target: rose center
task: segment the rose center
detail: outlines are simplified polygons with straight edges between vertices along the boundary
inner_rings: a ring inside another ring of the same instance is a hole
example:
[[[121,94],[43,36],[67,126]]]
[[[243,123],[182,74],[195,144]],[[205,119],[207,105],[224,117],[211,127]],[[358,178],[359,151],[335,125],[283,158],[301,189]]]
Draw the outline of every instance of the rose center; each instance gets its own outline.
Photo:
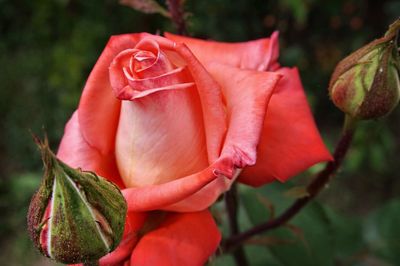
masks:
[[[155,62],[157,58],[158,57],[151,52],[149,51],[139,51],[134,55],[132,56],[130,64],[130,68],[133,73],[137,73],[142,71],[152,66]]]
[[[146,92],[144,96],[155,91],[153,90],[170,86],[176,84],[186,83],[191,82],[190,77],[186,73],[182,67],[178,67],[171,62],[164,51],[160,49],[159,44],[151,39],[146,39],[139,42],[134,48],[125,50],[119,53],[114,59],[110,65],[109,71],[111,84],[117,98],[123,100],[131,100],[136,97],[142,92]]]
[[[157,60],[157,57],[153,52],[149,51],[138,50],[131,54],[128,64],[122,68],[125,75],[125,77],[129,79],[142,78],[144,77],[145,73],[141,73],[155,64]]]

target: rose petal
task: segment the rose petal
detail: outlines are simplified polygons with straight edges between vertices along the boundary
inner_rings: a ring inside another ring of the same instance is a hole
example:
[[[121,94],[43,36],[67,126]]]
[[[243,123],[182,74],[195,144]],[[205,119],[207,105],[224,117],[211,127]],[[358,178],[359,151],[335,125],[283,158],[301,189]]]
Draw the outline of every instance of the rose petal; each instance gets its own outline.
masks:
[[[125,87],[123,92],[119,95],[118,96],[119,99],[128,100],[133,100],[145,97],[146,96],[160,91],[177,90],[181,90],[189,88],[193,86],[195,84],[192,82],[188,83],[185,83],[167,86],[154,88],[145,90],[143,91],[138,91],[134,90],[129,86]]]
[[[145,222],[147,217],[147,213],[134,213],[132,212],[127,214],[123,237],[118,247],[112,252],[108,254],[100,259],[100,265],[105,266],[116,266],[121,265],[125,261],[129,259],[135,246],[139,239],[139,235],[138,234]]]
[[[161,50],[159,45],[153,38],[149,37],[140,41],[133,49],[127,49],[118,54],[111,63],[109,70],[110,82],[116,97],[121,100],[132,100],[149,95],[149,94],[163,90],[187,87],[193,85],[191,76],[186,67],[182,67],[174,68],[173,65],[166,56],[163,50]],[[141,69],[136,69],[138,67]]]
[[[147,96],[152,93],[164,90],[183,89],[194,85],[191,75],[185,67],[178,68],[158,76],[140,79],[132,77],[121,77],[122,73],[121,66],[117,57],[110,65],[110,81],[116,97],[121,100],[132,100]],[[127,81],[121,79],[127,79]]]
[[[128,79],[128,82],[131,87],[136,90],[142,91],[150,89],[162,88],[164,87],[188,83],[192,83],[192,79],[186,68],[177,68],[172,71],[159,76],[150,78],[142,79]]]
[[[228,131],[221,156],[231,158],[235,166],[239,168],[243,168],[256,162],[256,150],[259,140],[268,103],[274,89],[281,75],[271,72],[261,72],[257,71],[243,70],[219,64],[213,64],[208,66],[211,74],[220,84],[226,99],[228,116],[230,118]],[[216,201],[220,194],[229,189],[234,179],[229,180],[225,178],[218,178],[199,191],[180,202],[173,204],[162,209],[177,211],[194,211],[203,210]],[[241,171],[237,171],[237,175]]]
[[[79,114],[77,110],[72,116],[65,128],[65,131],[58,150],[57,157],[72,167],[88,171],[92,171],[101,176],[117,184],[120,188],[124,187],[117,168],[114,153],[103,154],[105,153],[100,153],[98,149],[96,149],[89,145],[83,137],[81,132],[81,128],[79,122]]]
[[[114,149],[115,136],[117,127],[120,108],[120,101],[116,99],[111,88],[109,78],[109,66],[114,57],[123,50],[134,47],[139,40],[149,34],[125,34],[111,37],[105,48],[94,67],[87,81],[81,97],[78,110],[79,116],[79,121],[83,138],[85,139],[90,146],[96,149],[101,153],[108,154]]]
[[[278,36],[278,32],[274,32],[271,36],[271,38],[265,38],[252,41],[235,43],[231,43],[208,41],[175,35],[170,33],[165,33],[165,37],[178,43],[185,43],[197,58],[204,64],[212,62],[216,62],[244,69],[258,70],[260,71],[271,70],[275,70],[279,65],[277,61],[279,53]]]
[[[259,186],[277,179],[283,182],[289,178],[303,171],[316,163],[332,159],[320,136],[304,94],[297,69],[282,68],[277,73],[282,74],[283,78],[279,82],[270,102],[264,123],[261,140],[257,149],[258,157],[256,165],[245,169],[239,179],[240,182],[254,186]]]
[[[165,206],[168,206],[183,200],[191,195],[195,193],[220,176],[224,176],[229,178],[233,178],[233,165],[230,158],[223,158],[218,160],[213,164],[202,171],[191,175],[162,184],[147,186],[139,188],[127,188],[122,191],[128,205],[128,211],[147,211],[151,210],[164,209]],[[200,209],[196,206],[192,206],[190,207]],[[208,206],[213,202],[207,202]]]
[[[176,203],[166,206],[162,208],[163,210],[179,212],[191,212],[200,211],[206,209],[218,199],[221,195],[223,193],[230,189],[230,188],[233,183],[241,173],[242,169],[236,169],[234,173],[232,178],[229,179],[224,176],[220,176],[193,194]]]
[[[121,108],[121,113],[116,142],[116,154],[118,167],[121,175],[127,187],[139,187],[160,184],[201,171],[208,166],[201,109],[196,88],[192,86],[183,90],[173,90],[161,91],[133,101],[123,101]]]
[[[201,103],[206,135],[207,149],[209,164],[213,162],[219,157],[221,151],[222,145],[226,130],[226,116],[223,103],[221,89],[212,77],[187,47],[185,44],[175,44],[174,46],[178,54],[185,60],[196,84]]]
[[[140,68],[136,72],[140,78],[147,78],[159,76],[165,73],[171,72],[174,68],[172,64],[171,64],[169,60],[161,49],[157,41],[152,38],[145,38],[138,43],[135,48],[142,51],[147,51],[156,56],[155,57],[154,60],[150,60],[151,64],[149,66],[144,62],[148,60],[142,61],[140,65],[144,64],[146,65]]]
[[[229,126],[222,152],[222,156],[233,158],[234,164],[237,168],[242,168],[256,163],[256,150],[259,140],[269,100],[277,83],[280,79],[280,75],[273,72],[243,70],[219,64],[212,64],[207,66],[211,74],[221,86],[227,103],[227,109],[229,120]]]
[[[216,250],[221,238],[219,231],[209,211],[180,214],[169,213],[165,221],[161,224],[159,228],[146,234],[139,242],[132,254],[131,261],[131,265],[139,266],[158,265],[168,266],[169,265],[192,265],[190,266],[204,265],[208,259]]]

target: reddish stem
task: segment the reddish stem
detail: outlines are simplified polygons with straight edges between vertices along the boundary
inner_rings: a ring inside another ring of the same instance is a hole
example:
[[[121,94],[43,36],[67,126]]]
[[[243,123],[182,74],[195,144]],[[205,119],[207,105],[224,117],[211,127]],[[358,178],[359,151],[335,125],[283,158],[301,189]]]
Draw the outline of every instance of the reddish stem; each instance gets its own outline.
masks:
[[[184,12],[183,7],[182,0],[167,0],[168,8],[171,15],[171,19],[174,23],[175,24],[177,29],[177,33],[181,35],[188,35],[188,33],[184,16]]]
[[[230,233],[232,236],[236,235],[240,233],[238,221],[238,204],[237,189],[236,184],[233,184],[231,188],[225,195],[225,203],[228,216]],[[237,247],[233,252],[233,256],[237,265],[238,266],[246,266],[249,264],[248,263],[245,252],[243,248],[244,247]]]

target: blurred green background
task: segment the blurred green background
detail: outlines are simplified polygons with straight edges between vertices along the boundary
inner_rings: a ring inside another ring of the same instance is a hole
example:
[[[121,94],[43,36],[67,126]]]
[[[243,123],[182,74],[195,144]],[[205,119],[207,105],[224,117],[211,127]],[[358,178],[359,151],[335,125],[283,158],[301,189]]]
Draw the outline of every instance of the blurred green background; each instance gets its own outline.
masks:
[[[175,31],[170,21],[157,14],[144,14],[119,4],[117,0],[94,1],[60,0],[0,0],[0,235],[0,264],[15,265],[54,265],[48,260],[43,258],[35,251],[27,236],[25,217],[30,198],[39,184],[41,173],[41,160],[28,130],[41,134],[44,128],[48,135],[52,148],[56,149],[63,132],[64,125],[76,107],[86,78],[110,35],[132,32]],[[251,258],[251,265],[400,265],[400,162],[400,113],[398,109],[385,119],[363,123],[356,135],[355,142],[343,167],[331,184],[319,197],[317,202],[312,204],[293,221],[293,227],[276,230],[245,250]],[[204,1],[186,0],[189,28],[193,36],[224,41],[242,41],[269,36],[275,29],[280,31],[280,60],[283,65],[299,67],[304,86],[321,132],[328,146],[332,148],[339,136],[343,115],[330,103],[327,91],[329,77],[336,63],[347,54],[384,33],[388,25],[400,15],[400,0],[365,1],[267,0],[210,0]],[[306,178],[299,177],[290,185],[275,184],[255,191],[242,186],[241,222],[242,230],[267,219],[268,208],[261,202],[272,201],[278,211],[292,200],[285,192],[289,186],[305,183]],[[224,256],[217,259],[211,259],[210,265],[234,265],[230,257]]]

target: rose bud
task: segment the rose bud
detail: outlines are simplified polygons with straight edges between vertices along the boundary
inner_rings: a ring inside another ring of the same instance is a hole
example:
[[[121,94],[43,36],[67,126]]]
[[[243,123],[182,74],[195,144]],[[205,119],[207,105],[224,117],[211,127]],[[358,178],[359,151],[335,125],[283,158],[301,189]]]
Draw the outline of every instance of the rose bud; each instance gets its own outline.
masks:
[[[36,139],[42,154],[45,172],[41,185],[33,197],[28,212],[28,230],[33,241],[37,248],[46,256],[62,263],[84,263],[94,261],[115,249],[121,240],[127,209],[125,200],[117,186],[92,172],[86,172],[74,169],[57,159],[48,146],[47,140],[43,142]]]
[[[389,29],[383,37],[375,40],[346,57],[338,64],[332,76],[329,87],[329,90],[332,100],[337,107],[352,117],[360,119],[372,119],[381,117],[388,114],[397,106],[400,96],[399,74],[400,68],[398,40],[398,35],[400,27],[400,20],[396,20],[389,28]]]

